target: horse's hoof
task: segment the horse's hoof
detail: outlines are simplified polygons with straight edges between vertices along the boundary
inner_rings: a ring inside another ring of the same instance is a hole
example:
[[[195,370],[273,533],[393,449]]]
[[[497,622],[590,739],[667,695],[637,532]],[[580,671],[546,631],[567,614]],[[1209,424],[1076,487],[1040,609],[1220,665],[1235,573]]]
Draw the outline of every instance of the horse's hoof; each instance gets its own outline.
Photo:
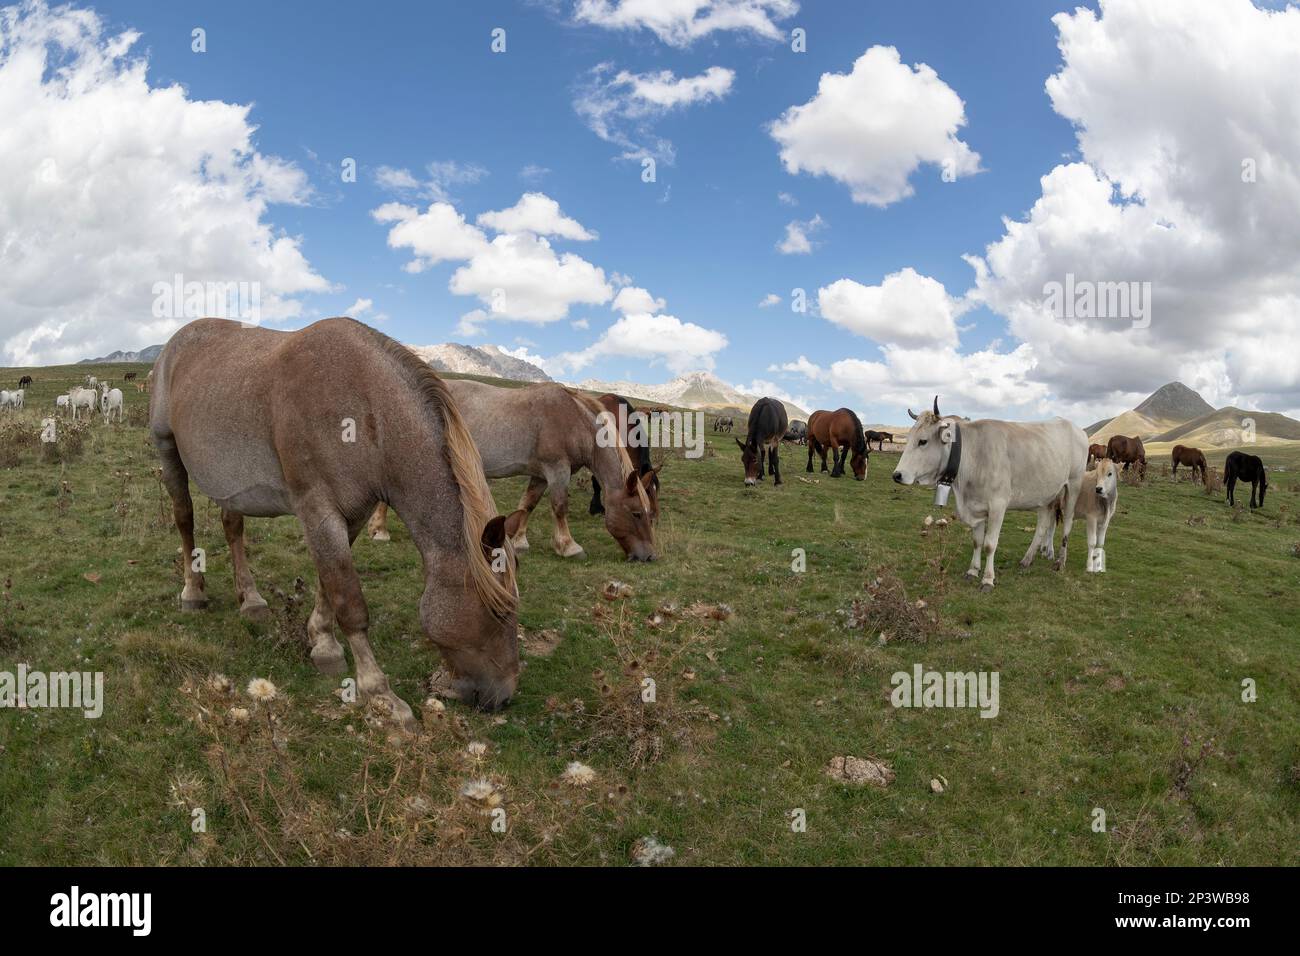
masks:
[[[181,609],[185,612],[194,612],[206,610],[209,603],[207,597],[196,599],[181,599]]]
[[[575,542],[570,542],[570,544],[564,548],[556,547],[556,553],[563,558],[586,557],[586,554],[583,548]]]
[[[269,606],[263,601],[249,602],[241,606],[239,612],[241,617],[258,624],[266,624],[270,622],[272,616]]]
[[[314,647],[311,653],[312,662],[320,674],[335,676],[347,673],[347,662],[341,647],[338,646],[336,655],[334,649],[318,655]]]
[[[530,545],[525,535],[511,541],[513,549],[517,552],[529,550]]]
[[[386,542],[391,540],[391,534],[386,530],[381,530],[371,533],[371,539],[375,541]]]
[[[992,591],[994,589],[994,585],[991,583],[982,583],[979,590],[983,593],[987,593]]]
[[[973,582],[979,580],[979,571],[969,570],[963,575],[969,580]]]

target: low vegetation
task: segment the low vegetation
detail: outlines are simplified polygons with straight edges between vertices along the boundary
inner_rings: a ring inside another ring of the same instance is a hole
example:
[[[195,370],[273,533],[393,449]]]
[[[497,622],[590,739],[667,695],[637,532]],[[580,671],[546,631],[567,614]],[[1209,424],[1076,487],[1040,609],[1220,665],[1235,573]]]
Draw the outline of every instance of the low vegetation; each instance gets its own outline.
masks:
[[[408,739],[311,666],[301,639],[315,576],[293,518],[248,521],[251,562],[274,619],[261,629],[238,618],[218,510],[196,494],[197,536],[208,552],[208,612],[181,614],[178,540],[143,426],[144,395],[126,387],[127,423],[58,428],[59,443],[47,454],[38,432],[57,395],[87,371],[116,382],[139,365],[37,369],[25,411],[0,420],[0,668],[103,671],[107,701],[98,720],[70,710],[0,709],[0,864],[664,863],[669,864],[1294,864],[1300,839],[1300,566],[1296,446],[1257,449],[1273,469],[1266,509],[1252,514],[1152,468],[1146,481],[1125,483],[1107,545],[1107,574],[1085,575],[1083,544],[1074,541],[1067,573],[1015,566],[1032,534],[1032,515],[1010,515],[1003,529],[996,591],[983,595],[963,580],[970,536],[925,490],[892,485],[893,454],[872,453],[867,482],[805,474],[805,449],[783,449],[784,486],[744,489],[733,438],[714,434],[702,460],[670,456],[664,469],[659,562],[632,566],[584,508],[570,520],[589,557],[567,562],[536,546],[521,562],[524,668],[518,698],[502,714],[482,714],[428,695],[438,660],[419,630],[419,559],[399,521],[388,544],[361,540],[355,547],[371,614],[373,648],[398,692],[419,711],[425,732]],[[890,676],[923,669],[1000,674],[999,715],[984,720],[975,709],[893,708]],[[498,506],[513,509],[525,481],[495,482]],[[535,542],[549,540],[549,510],[534,514]],[[1094,831],[1095,809],[1105,810],[1106,831]],[[869,786],[848,770],[869,767]]]

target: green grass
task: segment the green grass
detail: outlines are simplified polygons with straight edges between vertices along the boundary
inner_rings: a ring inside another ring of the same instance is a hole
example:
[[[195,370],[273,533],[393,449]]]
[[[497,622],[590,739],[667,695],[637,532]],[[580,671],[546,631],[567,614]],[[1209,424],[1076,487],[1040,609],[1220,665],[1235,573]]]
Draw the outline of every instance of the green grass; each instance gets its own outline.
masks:
[[[0,669],[103,670],[108,704],[99,721],[62,710],[0,711],[0,864],[300,863],[363,860],[624,864],[636,839],[651,834],[676,849],[676,862],[708,864],[1296,864],[1300,839],[1300,557],[1300,452],[1260,448],[1274,479],[1265,510],[1237,516],[1189,483],[1153,477],[1142,488],[1123,484],[1103,575],[1086,575],[1080,530],[1065,574],[1016,567],[1031,535],[1032,515],[1012,513],[1002,531],[996,591],[985,596],[961,578],[970,554],[969,531],[958,524],[921,534],[931,494],[890,483],[894,455],[874,454],[866,483],[804,475],[802,450],[786,449],[783,487],[744,488],[732,437],[709,435],[713,455],[664,467],[659,562],[628,566],[575,487],[572,530],[589,557],[567,562],[548,551],[551,519],[544,503],[535,514],[520,571],[524,631],[556,630],[563,639],[550,657],[530,657],[504,724],[451,703],[444,722],[415,742],[398,740],[334,696],[337,680],[318,675],[290,636],[306,612],[274,595],[315,577],[293,518],[248,521],[252,570],[282,623],[262,631],[239,620],[218,511],[197,495],[198,544],[208,550],[209,611],[182,615],[176,536],[144,428],[97,423],[80,459],[63,467],[29,454],[0,474],[0,575],[13,583],[0,608]],[[397,520],[391,544],[359,540],[354,551],[370,607],[372,646],[398,693],[419,709],[438,655],[418,638],[419,560]],[[257,734],[223,739],[237,787],[222,782],[210,733],[182,686],[221,672],[242,689],[253,676],[270,677],[288,698],[277,705],[287,743],[277,754]],[[598,685],[635,686],[622,665],[647,653],[670,732],[659,761],[635,765],[624,746],[567,715],[575,698],[591,713],[617,717]],[[1000,716],[982,720],[975,710],[895,710],[888,702],[891,673],[925,669],[1000,672]],[[848,629],[845,612],[880,568],[897,576],[938,615],[938,634],[923,641]],[[482,774],[502,787],[510,832],[492,834],[486,815],[458,816],[460,783]],[[897,778],[886,790],[851,788],[825,776],[827,762],[843,753],[888,760]],[[36,370],[25,416],[34,422],[87,366]],[[725,622],[677,618],[656,632],[645,621],[662,604],[727,603],[735,613]],[[570,759],[590,763],[601,779],[584,792],[554,784]],[[394,820],[393,806],[419,794],[433,807],[422,830]],[[499,507],[513,509],[524,479],[493,483]],[[628,582],[635,594],[611,605],[599,593],[610,579]],[[328,834],[372,830],[365,856]],[[460,755],[469,738],[491,744],[478,767]],[[188,805],[206,809],[207,834],[192,833]],[[171,785],[181,780],[197,795],[171,806]],[[806,811],[807,832],[792,833],[786,813]],[[806,549],[807,572],[790,571],[794,548]],[[136,365],[89,369],[115,381]],[[1258,701],[1241,702],[1242,679],[1256,681]],[[1092,832],[1093,808],[1106,810],[1108,832]],[[938,795],[928,785],[941,774],[950,786]],[[6,388],[24,370],[1,371]],[[125,387],[129,407],[147,398]],[[692,720],[688,704],[712,715]]]

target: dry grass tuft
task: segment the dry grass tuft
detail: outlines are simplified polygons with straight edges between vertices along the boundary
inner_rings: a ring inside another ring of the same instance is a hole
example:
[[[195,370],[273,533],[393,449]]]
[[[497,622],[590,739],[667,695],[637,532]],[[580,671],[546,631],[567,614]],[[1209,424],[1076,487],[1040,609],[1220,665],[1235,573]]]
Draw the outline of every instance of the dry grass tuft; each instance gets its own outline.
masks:
[[[910,597],[904,584],[900,579],[882,566],[866,583],[866,596],[854,601],[848,611],[848,626],[877,636],[884,643],[905,641],[923,643],[942,632],[937,612],[923,599]]]

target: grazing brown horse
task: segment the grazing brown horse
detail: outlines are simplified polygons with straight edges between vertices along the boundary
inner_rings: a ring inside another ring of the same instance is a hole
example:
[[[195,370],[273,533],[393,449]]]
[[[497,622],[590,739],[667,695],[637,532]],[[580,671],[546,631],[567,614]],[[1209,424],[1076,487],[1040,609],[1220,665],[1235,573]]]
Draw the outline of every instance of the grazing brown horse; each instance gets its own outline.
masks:
[[[133,381],[138,377],[138,373],[134,371],[124,373],[123,380],[128,382]]]
[[[642,478],[649,476],[649,482],[643,482],[649,502],[652,523],[658,521],[658,495],[660,486],[659,469],[652,466],[646,417],[634,408],[627,399],[612,393],[604,393],[595,400],[610,414],[618,425],[618,437],[621,447],[625,448]],[[601,486],[598,478],[593,475],[592,481],[593,491],[588,513],[594,516],[606,513],[601,498]]]
[[[270,616],[249,570],[243,531],[244,516],[297,516],[320,579],[308,628],[312,661],[324,674],[346,673],[346,658],[333,630],[337,623],[351,647],[359,689],[409,731],[417,726],[410,707],[393,693],[368,641],[369,613],[349,548],[378,501],[390,502],[403,518],[423,559],[424,589],[418,609],[424,632],[440,650],[460,698],[493,710],[513,696],[519,673],[515,563],[508,539],[523,515],[497,516],[476,448],[444,382],[406,347],[349,318],[331,318],[289,333],[216,318],[190,322],[172,337],[158,359],[150,401],[150,429],[161,458],[162,479],[172,499],[184,555],[183,611],[207,606],[201,551],[196,553],[190,479],[221,508],[241,614],[256,619]]]
[[[745,470],[745,485],[750,486],[764,479],[764,454],[767,458],[768,473],[774,476],[774,485],[782,484],[779,470],[778,449],[789,427],[788,415],[783,404],[778,400],[768,397],[762,397],[754,404],[748,416],[746,441],[735,439],[742,450],[742,464]]]
[[[33,380],[29,374],[24,374],[18,381],[18,389],[24,389],[31,385]]]
[[[862,426],[856,414],[848,408],[841,408],[835,411],[820,410],[813,412],[808,421],[808,445],[809,449],[807,471],[813,472],[813,457],[815,453],[821,457],[822,471],[827,471],[827,449],[831,451],[834,464],[830,472],[830,477],[843,477],[845,460],[852,454],[850,462],[855,479],[865,480],[869,449]]]
[[[585,552],[573,538],[567,525],[568,487],[572,473],[585,466],[603,485],[605,527],[630,560],[655,560],[655,544],[647,489],[655,475],[639,476],[626,451],[613,439],[606,445],[602,436],[606,430],[612,437],[617,425],[593,397],[555,383],[542,383],[520,388],[503,388],[466,379],[446,382],[482,458],[483,468],[489,478],[527,475],[531,480],[519,504],[524,516],[512,538],[515,551],[527,550],[527,519],[544,494],[549,492],[555,523],[552,546],[561,557],[577,557]],[[386,511],[381,504],[370,521],[371,537],[385,538]]]
[[[1098,443],[1089,444],[1087,466],[1090,470],[1094,463],[1102,459],[1106,458],[1106,446]]]
[[[1136,436],[1132,437],[1117,435],[1110,438],[1107,445],[1105,457],[1115,462],[1124,464],[1123,470],[1127,472],[1131,464],[1136,464],[1139,478],[1145,478],[1147,465],[1144,446],[1140,438]]]
[[[1206,458],[1200,449],[1188,446],[1176,445],[1172,451],[1172,474],[1176,480],[1177,469],[1180,464],[1191,467],[1193,479],[1195,481],[1199,469],[1201,482],[1208,485],[1208,472]]]

